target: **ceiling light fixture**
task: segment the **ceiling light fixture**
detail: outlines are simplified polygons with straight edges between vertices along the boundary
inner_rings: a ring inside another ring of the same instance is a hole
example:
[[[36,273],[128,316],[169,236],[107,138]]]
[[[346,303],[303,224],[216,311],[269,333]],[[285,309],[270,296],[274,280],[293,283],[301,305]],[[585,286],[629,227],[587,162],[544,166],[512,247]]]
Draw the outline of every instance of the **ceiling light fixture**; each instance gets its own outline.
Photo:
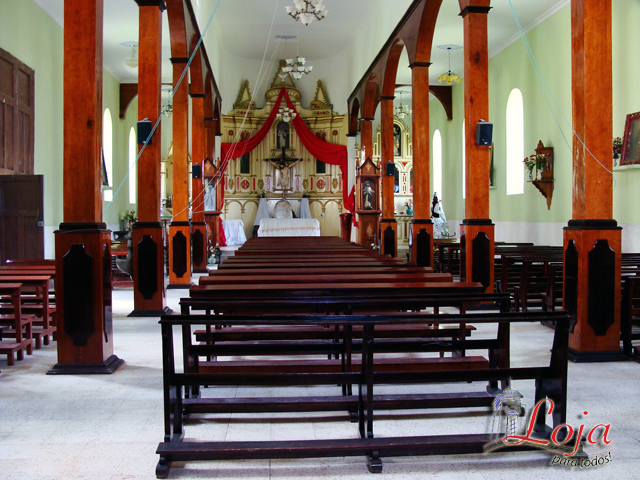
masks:
[[[276,119],[279,121],[289,122],[295,118],[296,118],[297,114],[294,110],[287,107],[280,107],[277,114],[276,115]]]
[[[138,67],[138,57],[136,53],[136,45],[132,45],[132,52],[131,56],[126,58],[125,60],[125,64],[131,68],[135,68],[134,69]]]
[[[285,7],[288,14],[297,21],[298,19],[306,26],[313,21],[314,18],[319,21],[325,18],[328,11],[322,1],[324,0],[294,0],[295,7],[289,6]]]
[[[298,81],[303,75],[309,74],[312,70],[312,66],[305,67],[306,59],[303,57],[299,57],[297,56],[295,60],[293,59],[285,59],[285,65],[282,69],[283,74],[278,75],[284,80],[287,74]]]
[[[407,115],[411,115],[412,111],[409,107],[408,105],[403,105],[402,101],[402,97],[403,93],[409,93],[408,91],[398,90],[397,93],[399,93],[401,97],[400,105],[396,107],[394,107],[394,115],[399,118],[402,119]]]
[[[439,83],[446,82],[447,85],[451,85],[453,83],[461,83],[461,77],[451,71],[451,50],[458,50],[462,48],[461,46],[457,45],[439,45],[438,47],[439,49],[448,50],[449,54],[449,69],[447,73],[444,73],[437,79]]]

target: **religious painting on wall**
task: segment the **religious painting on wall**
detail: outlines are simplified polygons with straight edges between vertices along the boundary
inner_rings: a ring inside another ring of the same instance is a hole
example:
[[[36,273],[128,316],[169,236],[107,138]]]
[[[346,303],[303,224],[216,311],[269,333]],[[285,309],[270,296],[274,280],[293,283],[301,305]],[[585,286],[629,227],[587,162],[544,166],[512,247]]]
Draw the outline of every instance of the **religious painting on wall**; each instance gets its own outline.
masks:
[[[402,146],[401,148],[402,142],[401,143],[402,138],[402,134],[400,126],[398,124],[394,124],[394,156],[401,157],[402,155]]]
[[[277,148],[280,149],[284,148],[286,149],[290,149],[290,128],[289,123],[285,122],[279,122],[277,125]]]
[[[250,153],[247,153],[241,157],[240,160],[240,166],[239,173],[242,174],[250,174]]]
[[[640,164],[640,112],[628,114],[626,119],[622,153],[620,165]]]

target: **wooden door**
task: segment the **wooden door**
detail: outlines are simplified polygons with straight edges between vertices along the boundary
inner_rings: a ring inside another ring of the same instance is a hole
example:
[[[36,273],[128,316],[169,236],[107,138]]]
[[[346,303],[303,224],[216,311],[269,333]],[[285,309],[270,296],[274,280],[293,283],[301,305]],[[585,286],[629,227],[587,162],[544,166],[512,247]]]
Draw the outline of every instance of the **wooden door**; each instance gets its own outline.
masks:
[[[43,175],[0,175],[0,260],[2,264],[9,259],[44,259],[43,189]]]

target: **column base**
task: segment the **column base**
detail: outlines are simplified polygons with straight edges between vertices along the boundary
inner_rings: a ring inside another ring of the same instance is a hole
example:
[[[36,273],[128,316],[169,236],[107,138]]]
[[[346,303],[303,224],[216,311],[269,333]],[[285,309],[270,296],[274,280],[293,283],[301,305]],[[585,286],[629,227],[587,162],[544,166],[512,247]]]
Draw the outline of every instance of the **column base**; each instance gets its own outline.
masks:
[[[465,219],[460,226],[460,244],[461,248],[460,257],[460,280],[464,282],[479,282],[483,284],[486,292],[493,292],[495,278],[494,265],[495,243],[495,226],[490,219]]]
[[[170,284],[165,288],[173,290],[178,289],[188,289],[194,284],[190,283],[188,284]]]
[[[433,222],[429,219],[413,219],[411,223],[410,243],[411,261],[421,267],[434,267],[433,250]]]
[[[174,312],[170,307],[165,307],[161,310],[134,310],[126,317],[158,317],[164,315],[169,315]]]
[[[167,288],[188,288],[191,284],[191,273],[192,269],[191,258],[191,227],[190,222],[173,221],[169,228],[169,284]]]
[[[586,363],[609,362],[630,361],[631,359],[622,352],[582,352],[569,348],[568,351],[568,359],[575,363]]]
[[[383,218],[380,223],[381,241],[381,253],[385,255],[389,255],[395,259],[397,256],[397,223],[395,219],[385,219]]]
[[[73,363],[65,364],[57,363],[52,369],[47,372],[47,375],[73,375],[96,374],[110,374],[115,372],[125,361],[115,355],[111,355],[108,359],[101,363],[94,364],[92,363]]]

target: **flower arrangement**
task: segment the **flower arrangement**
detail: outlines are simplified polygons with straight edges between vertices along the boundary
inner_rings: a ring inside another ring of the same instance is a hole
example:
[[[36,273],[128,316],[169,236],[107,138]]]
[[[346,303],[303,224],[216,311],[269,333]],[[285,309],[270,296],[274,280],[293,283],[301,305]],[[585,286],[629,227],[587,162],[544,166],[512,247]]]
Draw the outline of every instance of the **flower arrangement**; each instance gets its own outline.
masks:
[[[526,157],[523,161],[529,173],[529,178],[532,179],[533,177],[533,169],[535,168],[537,172],[541,172],[544,168],[547,162],[546,156],[541,154],[534,154]]]
[[[209,255],[214,255],[222,253],[218,243],[214,246],[210,246],[208,247],[208,251]]]
[[[621,137],[617,137],[613,139],[613,159],[617,160],[618,159],[620,158],[622,151],[623,141]]]
[[[220,262],[220,258],[221,250],[218,243],[214,246],[212,245],[208,246],[208,263],[213,265]]]
[[[133,227],[131,226],[139,220],[135,211],[136,210],[125,210],[125,212],[119,214],[119,220],[123,229],[129,230]]]
[[[413,203],[412,199],[409,199],[405,201],[405,207],[407,207],[407,209],[412,209],[413,205]]]

